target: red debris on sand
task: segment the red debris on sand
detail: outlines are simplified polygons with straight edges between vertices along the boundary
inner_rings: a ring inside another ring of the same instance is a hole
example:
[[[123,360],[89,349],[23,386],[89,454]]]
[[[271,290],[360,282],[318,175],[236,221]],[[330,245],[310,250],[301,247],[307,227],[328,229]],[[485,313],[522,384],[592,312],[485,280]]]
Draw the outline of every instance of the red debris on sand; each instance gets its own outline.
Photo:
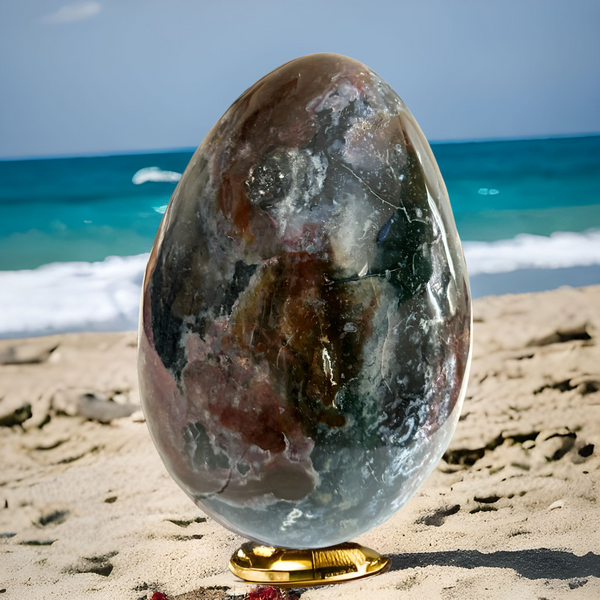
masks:
[[[167,596],[164,594],[160,592],[154,592],[151,598],[151,600],[168,600]]]
[[[273,586],[257,587],[256,589],[250,591],[248,595],[248,600],[285,600],[286,597],[283,595],[281,589]]]

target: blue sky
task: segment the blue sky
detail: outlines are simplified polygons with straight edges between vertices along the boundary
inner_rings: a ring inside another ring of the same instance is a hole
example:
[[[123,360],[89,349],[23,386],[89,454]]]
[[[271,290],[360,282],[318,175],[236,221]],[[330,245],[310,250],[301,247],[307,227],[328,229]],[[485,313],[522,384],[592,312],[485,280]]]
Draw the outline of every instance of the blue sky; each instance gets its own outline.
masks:
[[[430,140],[480,139],[600,133],[600,2],[596,0],[421,0],[405,1],[303,0],[221,1],[183,0],[3,0],[0,9],[0,157],[52,156],[195,147],[236,97],[263,75],[288,60],[309,53],[326,51],[349,55],[367,64],[390,82],[406,102]]]

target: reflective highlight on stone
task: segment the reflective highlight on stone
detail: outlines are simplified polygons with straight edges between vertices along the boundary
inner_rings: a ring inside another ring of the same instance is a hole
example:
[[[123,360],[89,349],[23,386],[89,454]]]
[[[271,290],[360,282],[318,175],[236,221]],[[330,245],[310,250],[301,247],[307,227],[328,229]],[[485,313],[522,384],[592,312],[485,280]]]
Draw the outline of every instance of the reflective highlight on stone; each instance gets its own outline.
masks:
[[[387,520],[415,493],[443,454],[456,425],[464,391],[470,351],[470,297],[464,261],[444,184],[426,139],[403,102],[384,80],[361,63],[338,55],[320,54],[293,60],[261,79],[234,103],[202,142],[177,186],[157,234],[145,277],[139,340],[139,367],[142,401],[151,435],[171,475],[193,500],[221,524],[257,542],[279,547],[314,548],[345,542]]]

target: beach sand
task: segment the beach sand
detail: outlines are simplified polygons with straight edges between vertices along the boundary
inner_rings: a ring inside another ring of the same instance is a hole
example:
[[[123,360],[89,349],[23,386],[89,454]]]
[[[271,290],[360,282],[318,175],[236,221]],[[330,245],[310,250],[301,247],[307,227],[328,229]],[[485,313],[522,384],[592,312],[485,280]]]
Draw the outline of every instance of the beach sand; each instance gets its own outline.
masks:
[[[341,598],[430,598],[459,599],[506,598],[600,598],[600,286],[482,298],[474,303],[474,351],[469,385],[460,422],[445,458],[412,500],[388,522],[355,540],[393,558],[389,573],[347,584],[299,590],[302,600]],[[251,589],[227,571],[228,557],[243,540],[204,516],[169,477],[153,446],[140,410],[136,369],[136,333],[76,334],[0,342],[0,451],[0,599],[145,599],[160,591],[171,600],[242,598]]]

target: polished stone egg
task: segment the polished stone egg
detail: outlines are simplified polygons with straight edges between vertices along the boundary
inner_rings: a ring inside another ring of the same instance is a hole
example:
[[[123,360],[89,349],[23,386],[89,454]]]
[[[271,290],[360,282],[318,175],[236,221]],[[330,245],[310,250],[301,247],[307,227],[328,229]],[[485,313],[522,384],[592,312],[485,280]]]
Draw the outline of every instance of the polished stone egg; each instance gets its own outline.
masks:
[[[157,234],[145,276],[139,334],[139,373],[143,406],[151,436],[171,476],[203,511],[227,528],[255,541],[279,547],[316,548],[347,541],[387,520],[408,501],[439,461],[455,429],[465,389],[471,346],[471,312],[469,286],[463,254],[443,179],[423,133],[399,96],[382,78],[360,62],[335,54],[316,54],[293,60],[264,77],[239,97],[210,131],[191,160],[172,197]]]

